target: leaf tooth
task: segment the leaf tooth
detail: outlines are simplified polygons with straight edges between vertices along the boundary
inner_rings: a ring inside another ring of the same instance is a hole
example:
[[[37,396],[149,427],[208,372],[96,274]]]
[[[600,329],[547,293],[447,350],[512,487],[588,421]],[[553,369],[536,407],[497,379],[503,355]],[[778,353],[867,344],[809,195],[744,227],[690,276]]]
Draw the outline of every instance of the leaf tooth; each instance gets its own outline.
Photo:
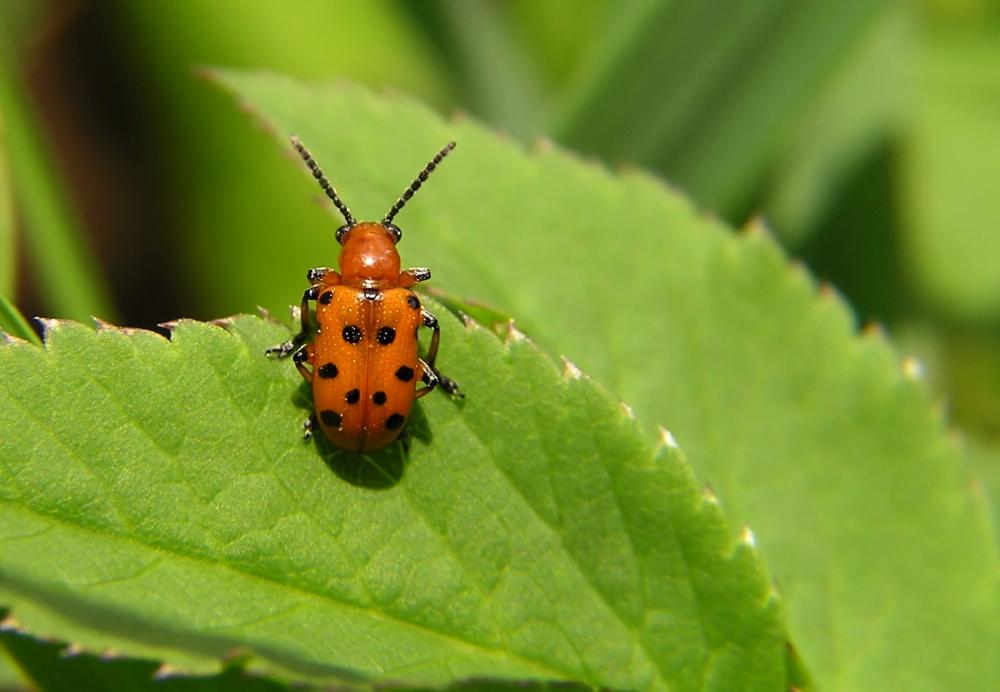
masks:
[[[717,505],[719,504],[719,500],[717,495],[714,490],[710,484],[707,483],[703,486],[702,493],[704,499],[708,504]]]
[[[886,340],[886,333],[884,327],[878,322],[874,321],[870,321],[865,324],[861,331],[862,337],[868,339],[882,341]]]
[[[36,317],[35,318],[42,327],[43,335],[43,341],[47,342],[51,334],[67,324],[68,321],[55,318]]]
[[[103,649],[99,656],[102,661],[112,661],[118,659],[125,658],[125,656],[119,651],[113,648],[110,647]]]
[[[768,599],[773,601],[777,601],[781,600],[782,596],[780,588],[778,583],[776,579],[771,579],[768,586]]]
[[[671,431],[661,426],[658,426],[658,446],[673,449],[679,449],[679,446]]]
[[[769,226],[763,216],[755,214],[741,227],[740,232],[744,237],[751,238],[772,238],[773,236]]]
[[[636,420],[636,417],[633,408],[627,403],[623,401],[619,401],[619,408],[626,417],[631,420]]]
[[[838,291],[829,281],[821,281],[819,286],[818,293],[820,299],[827,300],[833,300],[838,298]]]
[[[505,344],[523,342],[528,340],[527,336],[514,325],[514,320],[508,321],[505,337]]]
[[[157,324],[157,326],[171,333],[173,332],[180,322],[180,318],[178,319],[162,322]]]
[[[155,669],[152,675],[152,679],[155,681],[159,681],[171,678],[184,676],[184,672],[169,663],[163,662]]]
[[[123,334],[128,336],[132,336],[142,332],[149,331],[132,327],[116,325],[106,321],[96,316],[91,316],[91,321],[98,332],[111,332]]]
[[[740,538],[740,542],[752,549],[756,549],[756,539],[754,534],[748,525],[744,525],[741,532]]]
[[[58,652],[61,658],[72,658],[80,655],[84,653],[84,649],[80,644],[74,643],[69,643]]]
[[[564,380],[570,381],[577,380],[582,380],[586,377],[580,368],[577,366],[570,360],[564,356],[560,356],[563,363],[563,369],[562,373]]]
[[[901,370],[905,378],[911,380],[923,380],[926,374],[925,368],[922,362],[914,356],[905,356],[901,363]]]
[[[235,324],[235,320],[233,316],[226,316],[228,317],[218,318],[210,321],[210,323],[214,325],[222,328],[227,330]]]
[[[538,135],[533,141],[532,152],[538,154],[548,154],[555,150],[555,145],[552,139],[545,135]]]
[[[0,622],[0,632],[23,632],[24,630],[22,625],[16,620],[12,614],[7,614]]]

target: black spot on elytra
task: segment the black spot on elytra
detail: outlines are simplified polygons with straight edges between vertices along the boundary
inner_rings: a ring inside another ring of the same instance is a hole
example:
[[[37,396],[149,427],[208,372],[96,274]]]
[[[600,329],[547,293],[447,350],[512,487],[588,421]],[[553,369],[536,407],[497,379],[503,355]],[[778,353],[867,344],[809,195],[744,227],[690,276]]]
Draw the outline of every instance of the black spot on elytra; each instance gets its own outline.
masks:
[[[349,404],[355,404],[359,401],[360,397],[360,391],[357,387],[346,392],[345,397],[345,401]]]
[[[333,298],[333,291],[328,290],[322,294],[319,299],[319,302],[324,305],[329,305]]]
[[[328,362],[319,367],[318,374],[322,379],[332,379],[337,377],[339,371],[336,365],[332,362]]]
[[[387,394],[383,391],[377,391],[373,394],[372,399],[375,404],[380,406],[385,404],[387,400]]]
[[[320,412],[320,419],[326,426],[330,427],[339,428],[342,422],[342,418],[340,414],[331,410],[324,410]]]
[[[342,331],[342,336],[345,341],[352,344],[356,344],[361,341],[362,335],[361,329],[355,325],[346,325]]]
[[[414,376],[414,369],[406,365],[399,367],[395,373],[395,376],[400,380],[404,382],[408,382],[412,380]]]
[[[402,427],[402,426],[405,421],[405,417],[398,413],[393,413],[386,419],[385,427],[390,430],[396,430]]]
[[[377,338],[378,342],[383,345],[390,345],[395,339],[396,333],[394,328],[385,326],[378,329]]]
[[[415,309],[420,309],[420,301],[416,296],[411,294],[411,295],[407,296],[407,302],[410,308]]]

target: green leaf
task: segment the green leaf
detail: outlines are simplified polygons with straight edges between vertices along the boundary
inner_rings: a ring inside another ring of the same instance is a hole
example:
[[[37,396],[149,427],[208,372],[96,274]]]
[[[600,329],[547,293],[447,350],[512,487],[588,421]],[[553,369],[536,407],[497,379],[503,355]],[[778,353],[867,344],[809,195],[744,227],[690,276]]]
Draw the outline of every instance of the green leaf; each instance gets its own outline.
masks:
[[[897,130],[907,93],[907,59],[913,41],[912,20],[913,8],[903,3],[888,3],[860,28],[850,44],[839,51],[834,65],[812,89],[814,93],[791,128],[784,132],[773,154],[781,159],[772,166],[765,214],[786,243],[799,247],[814,233],[849,178],[863,160]],[[838,245],[846,242],[841,229],[833,229]]]
[[[999,676],[997,599],[998,559],[983,499],[976,493],[919,379],[902,374],[898,357],[877,333],[858,338],[849,311],[830,289],[819,291],[804,270],[789,267],[781,251],[758,226],[737,237],[660,183],[634,171],[616,176],[545,146],[531,155],[470,121],[446,122],[407,98],[380,98],[361,88],[307,85],[273,75],[227,73],[218,78],[263,117],[280,139],[295,131],[307,143],[350,205],[363,217],[378,218],[427,157],[449,138],[459,140],[459,148],[399,217],[406,236],[401,246],[406,264],[433,267],[437,286],[487,302],[519,318],[526,331],[552,352],[565,353],[634,406],[647,430],[664,420],[684,446],[700,476],[710,481],[741,524],[750,524],[787,601],[793,641],[819,686],[840,689],[988,689]],[[260,260],[245,267],[246,281],[229,287],[250,297],[266,292],[269,253],[262,250]],[[333,251],[302,247],[303,267],[332,261]],[[305,230],[306,238],[330,237],[335,220]],[[304,197],[312,183],[303,175]]]
[[[695,0],[668,2],[632,1],[605,4],[606,21],[600,23],[568,89],[554,128],[558,140],[579,150],[657,168],[703,203],[730,215],[739,214],[779,152],[787,129],[796,124],[813,97],[826,88],[826,78],[891,3],[854,0],[832,3],[803,3],[792,0],[768,0],[749,3]]]
[[[462,324],[443,311],[442,368],[462,382],[468,397],[459,403],[438,395],[422,398],[410,423],[410,453],[397,445],[367,458],[299,439],[308,398],[293,364],[265,359],[263,349],[290,336],[286,327],[251,317],[233,318],[226,329],[182,320],[169,341],[154,333],[50,322],[44,350],[20,341],[0,346],[0,599],[29,633],[62,638],[94,652],[112,647],[133,657],[163,659],[184,670],[209,673],[237,645],[253,653],[250,668],[302,679],[365,683],[394,680],[440,685],[472,676],[570,680],[616,688],[775,688],[784,685],[784,638],[776,604],[749,544],[733,541],[716,504],[699,492],[675,448],[650,445],[622,408],[569,366],[563,374],[515,331],[505,343],[488,330]]]
[[[1000,140],[997,136],[997,123],[1000,118],[1000,23],[985,16],[965,29],[927,28],[915,68],[916,80],[913,115],[904,142],[905,162],[901,188],[907,235],[907,261],[918,295],[950,318],[995,324],[1000,308],[1000,277],[995,260],[1000,254],[1000,234],[995,231],[1000,214],[1000,201],[992,184],[1000,175]]]

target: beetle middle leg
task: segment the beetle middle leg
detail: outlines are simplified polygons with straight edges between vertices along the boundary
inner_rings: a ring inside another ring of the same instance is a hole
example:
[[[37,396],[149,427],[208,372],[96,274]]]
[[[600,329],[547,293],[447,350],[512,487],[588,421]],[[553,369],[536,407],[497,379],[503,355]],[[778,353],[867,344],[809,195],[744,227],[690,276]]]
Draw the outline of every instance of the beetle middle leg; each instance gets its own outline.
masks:
[[[421,310],[424,325],[432,330],[431,342],[425,359],[417,359],[424,372],[423,379],[426,386],[416,392],[416,397],[419,398],[439,386],[450,395],[462,397],[458,383],[445,376],[435,367],[435,363],[440,341],[440,328],[436,316],[425,310]]]

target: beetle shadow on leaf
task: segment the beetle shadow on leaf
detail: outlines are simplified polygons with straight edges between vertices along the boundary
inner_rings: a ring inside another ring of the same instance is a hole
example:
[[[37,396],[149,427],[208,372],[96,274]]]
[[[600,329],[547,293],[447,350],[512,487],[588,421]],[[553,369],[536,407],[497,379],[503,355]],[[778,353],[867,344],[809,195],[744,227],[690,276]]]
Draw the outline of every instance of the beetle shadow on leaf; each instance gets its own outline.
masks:
[[[414,406],[400,437],[386,448],[373,452],[360,454],[344,451],[330,443],[320,431],[314,434],[311,440],[327,467],[341,479],[356,486],[376,490],[394,488],[401,480],[410,457],[412,440],[418,440],[427,445],[433,437],[426,417],[418,401]],[[293,397],[293,403],[306,412],[304,417],[311,413],[313,408],[310,386],[303,381]]]

